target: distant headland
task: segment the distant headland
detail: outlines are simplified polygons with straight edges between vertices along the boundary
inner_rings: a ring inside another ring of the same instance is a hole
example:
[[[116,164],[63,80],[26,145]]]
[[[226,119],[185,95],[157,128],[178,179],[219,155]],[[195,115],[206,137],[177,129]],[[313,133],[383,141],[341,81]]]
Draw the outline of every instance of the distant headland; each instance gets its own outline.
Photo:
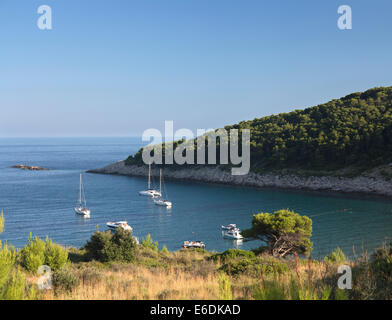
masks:
[[[313,107],[241,122],[231,126],[225,126],[226,131],[233,128],[240,131],[245,129],[250,131],[250,170],[248,174],[239,176],[232,175],[227,164],[218,162],[200,166],[186,163],[182,165],[157,165],[164,168],[164,176],[168,178],[259,187],[271,187],[363,193],[392,197],[392,87],[380,87],[361,92],[357,92],[338,99]],[[143,176],[147,174],[142,148],[136,154],[129,156],[126,160],[109,165],[104,168],[88,171],[93,173],[116,174],[134,176]],[[193,159],[199,156],[199,149],[188,140],[189,150],[184,147],[185,154],[191,153]],[[211,140],[216,149],[216,154],[222,154],[220,139],[216,134],[217,141]],[[162,152],[162,163],[173,163],[171,158],[167,162],[165,157],[173,157],[172,152]],[[185,143],[185,139],[172,142],[174,149]],[[201,153],[207,164],[210,160],[207,152]],[[206,138],[208,146],[211,141]]]

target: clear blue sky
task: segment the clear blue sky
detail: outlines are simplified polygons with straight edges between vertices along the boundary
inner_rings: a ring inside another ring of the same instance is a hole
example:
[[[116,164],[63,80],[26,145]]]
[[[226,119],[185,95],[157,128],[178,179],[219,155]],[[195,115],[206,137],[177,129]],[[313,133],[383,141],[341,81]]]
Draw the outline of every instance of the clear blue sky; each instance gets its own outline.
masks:
[[[329,0],[273,1],[253,0],[41,0],[0,0],[0,136],[120,136],[139,135],[147,128],[162,128],[165,120],[175,120],[175,130],[184,127],[194,130],[198,128],[215,128],[240,121],[319,104],[352,92],[365,90],[372,87],[392,85],[392,0]],[[37,9],[42,4],[51,5],[53,12],[53,31],[42,31],[37,28]],[[353,12],[353,30],[342,31],[337,28],[337,7],[344,4],[351,5]]]

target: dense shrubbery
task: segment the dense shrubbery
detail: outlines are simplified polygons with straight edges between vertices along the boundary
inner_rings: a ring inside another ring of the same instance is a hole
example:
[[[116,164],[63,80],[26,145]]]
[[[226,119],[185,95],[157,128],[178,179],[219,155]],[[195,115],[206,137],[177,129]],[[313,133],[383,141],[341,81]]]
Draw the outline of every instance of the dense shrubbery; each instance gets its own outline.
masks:
[[[287,263],[269,256],[257,256],[251,251],[236,249],[230,249],[221,253],[214,254],[210,259],[221,264],[219,270],[233,276],[237,276],[243,274],[250,276],[257,277],[268,274],[282,274],[289,271]]]
[[[16,254],[15,250],[6,245],[7,244],[3,245],[2,244],[0,240],[0,287],[4,284],[9,275],[12,268],[14,266]]]
[[[346,261],[346,259],[345,255],[342,250],[338,247],[329,255],[327,255],[324,259],[325,262],[334,263],[341,263],[345,261]]]
[[[46,239],[45,248],[45,264],[49,266],[50,267],[52,271],[54,271],[58,270],[69,263],[68,256],[68,252],[61,246],[52,242],[52,240],[47,237]]]
[[[122,228],[118,228],[114,234],[111,231],[101,232],[98,231],[93,234],[91,238],[87,243],[84,248],[86,251],[86,255],[89,259],[94,259],[103,262],[118,261],[131,262],[135,259],[135,254],[136,242],[132,235],[130,231],[123,230]]]
[[[75,275],[69,267],[65,266],[53,273],[52,278],[52,283],[54,290],[55,294],[57,294],[65,292],[71,292],[74,288],[78,286],[80,282],[78,277],[76,276]]]
[[[211,259],[215,260],[219,260],[222,262],[227,262],[228,260],[240,258],[249,259],[253,259],[257,256],[251,251],[244,250],[238,249],[228,249],[222,253],[218,253],[212,256]]]
[[[45,242],[37,237],[33,238],[31,234],[29,239],[28,243],[25,247],[21,252],[21,260],[23,267],[32,272],[35,273],[37,272],[39,267],[45,264]]]
[[[28,285],[26,279],[24,275],[15,264],[17,255],[15,249],[5,244],[4,246],[0,240],[0,300],[14,300],[35,299],[36,295],[35,291],[33,287]],[[0,233],[2,233],[4,226],[4,218],[3,211],[1,211],[0,220]]]
[[[358,165],[367,168],[392,161],[392,87],[373,88],[363,93],[354,93],[340,99],[336,99],[324,104],[309,108],[265,117],[248,121],[243,121],[235,125],[225,127],[225,129],[251,129],[251,167],[254,171],[277,168],[313,168],[334,169],[351,165]],[[125,160],[128,165],[133,164],[142,165],[142,149],[134,155]],[[175,147],[184,141],[175,141]]]
[[[158,242],[154,241],[156,242],[153,241],[150,234],[149,233],[146,237],[141,240],[141,243],[143,247],[152,249],[152,250],[156,251],[160,250],[158,248]]]
[[[33,238],[31,234],[27,244],[20,253],[20,257],[21,263],[25,269],[34,273],[37,272],[39,267],[43,265],[47,265],[54,271],[58,270],[64,266],[68,263],[68,253],[66,249],[59,245],[52,242],[52,240],[47,237],[45,242],[37,237]]]

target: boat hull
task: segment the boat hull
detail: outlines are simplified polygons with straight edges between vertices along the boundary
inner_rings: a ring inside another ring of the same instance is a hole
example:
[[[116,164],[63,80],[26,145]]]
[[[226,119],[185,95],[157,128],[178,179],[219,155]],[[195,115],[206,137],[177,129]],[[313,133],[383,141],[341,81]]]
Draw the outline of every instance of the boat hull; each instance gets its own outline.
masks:
[[[243,236],[239,235],[241,236],[237,236],[226,234],[222,235],[224,236],[224,238],[235,240],[243,240]]]
[[[154,202],[156,205],[163,206],[169,208],[173,207],[172,206],[172,203],[169,201],[158,200],[154,200]]]
[[[233,229],[231,230],[223,231],[223,237],[228,239],[237,240],[243,240],[244,237],[241,234],[239,229]]]
[[[113,222],[109,222],[106,224],[108,228],[115,231],[116,229],[121,228],[124,230],[131,231],[131,232],[133,231],[132,227],[126,224],[124,227],[123,223],[125,222],[121,222],[121,224]]]
[[[151,197],[160,197],[161,195],[162,194],[158,191],[154,190],[148,190],[144,191],[140,191],[139,194],[139,195]]]
[[[90,216],[90,212],[91,213],[89,209],[83,208],[76,208],[78,207],[74,208],[76,214],[84,216]]]
[[[183,245],[183,248],[186,249],[196,248],[201,249],[205,249],[206,247],[204,243],[205,242],[197,241],[185,241]]]

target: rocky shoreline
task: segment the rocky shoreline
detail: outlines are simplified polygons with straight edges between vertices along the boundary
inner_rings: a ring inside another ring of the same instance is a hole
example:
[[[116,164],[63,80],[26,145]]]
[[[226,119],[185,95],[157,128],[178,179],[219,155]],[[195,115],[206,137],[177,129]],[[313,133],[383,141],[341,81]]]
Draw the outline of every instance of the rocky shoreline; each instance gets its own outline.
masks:
[[[317,191],[329,191],[351,193],[362,193],[392,197],[392,179],[388,181],[377,175],[360,175],[352,178],[333,176],[299,176],[291,174],[278,175],[274,174],[258,174],[251,172],[247,175],[241,176],[232,176],[230,171],[224,171],[217,167],[197,167],[199,168],[169,169],[165,169],[164,174],[166,178],[182,180],[188,180],[209,183],[219,183],[239,186],[260,187],[258,188],[268,187],[290,189],[299,189]],[[89,170],[88,173],[109,174],[132,176],[147,176],[148,172],[147,166],[126,166],[123,160],[100,169]],[[152,170],[153,176],[159,176],[158,170]]]

